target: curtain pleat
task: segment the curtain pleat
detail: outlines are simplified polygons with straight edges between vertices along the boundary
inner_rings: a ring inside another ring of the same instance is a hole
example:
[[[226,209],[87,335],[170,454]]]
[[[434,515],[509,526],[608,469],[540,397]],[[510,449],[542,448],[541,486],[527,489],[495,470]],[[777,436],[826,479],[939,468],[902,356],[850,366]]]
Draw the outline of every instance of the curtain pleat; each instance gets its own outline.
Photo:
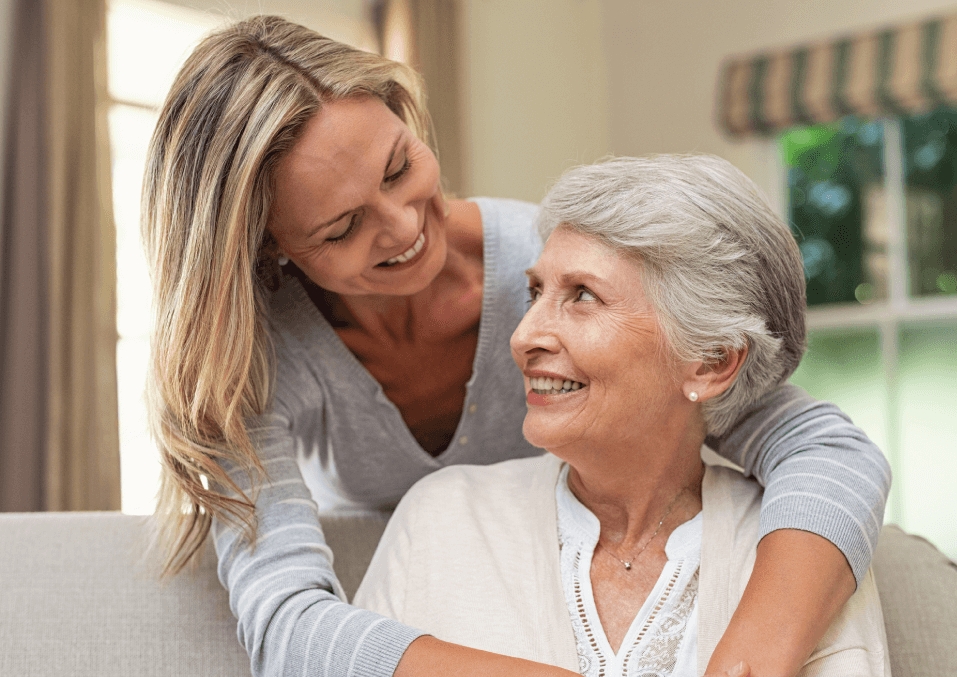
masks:
[[[119,454],[116,393],[115,250],[106,113],[105,0],[17,0],[12,57],[4,154],[2,217],[0,224],[0,511],[119,509]]]
[[[113,223],[107,119],[106,40],[106,8],[104,0],[46,0],[48,41],[47,95],[48,99],[48,222],[50,323],[49,328],[49,426],[47,448],[45,507],[49,510],[104,510],[120,508],[119,453],[116,384],[115,228]]]
[[[867,32],[830,41],[797,46],[793,48],[729,59],[722,68],[718,85],[717,124],[731,136],[773,133],[797,125],[831,122],[849,114],[870,118],[885,116],[894,117],[927,111],[940,106],[957,104],[957,19],[956,15],[916,22],[898,27]]]
[[[6,104],[2,172],[3,210],[0,214],[0,511],[35,511],[44,509],[44,484],[47,411],[47,259],[45,193],[45,119],[43,3],[21,0],[13,8],[9,65],[8,87],[3,100]]]

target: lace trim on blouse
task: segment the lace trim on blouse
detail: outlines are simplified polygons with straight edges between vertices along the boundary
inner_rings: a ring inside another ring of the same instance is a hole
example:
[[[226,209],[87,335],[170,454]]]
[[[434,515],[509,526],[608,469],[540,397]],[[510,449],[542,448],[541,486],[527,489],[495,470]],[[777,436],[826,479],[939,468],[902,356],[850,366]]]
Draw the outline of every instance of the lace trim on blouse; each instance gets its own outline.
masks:
[[[701,514],[674,530],[666,545],[667,562],[655,586],[632,623],[617,653],[612,650],[599,621],[590,579],[590,567],[600,528],[597,518],[577,500],[567,486],[567,464],[560,474],[556,489],[563,589],[576,639],[580,673],[586,677],[662,677],[676,675],[693,677],[696,672],[698,571],[700,562]]]

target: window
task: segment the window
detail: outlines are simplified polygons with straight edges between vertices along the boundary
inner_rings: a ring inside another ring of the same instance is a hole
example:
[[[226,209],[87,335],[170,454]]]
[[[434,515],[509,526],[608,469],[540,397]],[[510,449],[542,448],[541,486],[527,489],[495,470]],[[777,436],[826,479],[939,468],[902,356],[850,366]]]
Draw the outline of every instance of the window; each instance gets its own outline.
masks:
[[[896,475],[886,519],[931,539],[948,555],[957,558],[957,535],[951,521],[957,510],[957,494],[950,485],[957,474],[957,235],[957,109],[941,108],[926,114],[872,121],[847,116],[836,123],[789,129],[781,136],[780,145],[786,173],[788,214],[804,258],[809,307],[809,351],[792,380],[817,397],[837,402],[885,451]]]

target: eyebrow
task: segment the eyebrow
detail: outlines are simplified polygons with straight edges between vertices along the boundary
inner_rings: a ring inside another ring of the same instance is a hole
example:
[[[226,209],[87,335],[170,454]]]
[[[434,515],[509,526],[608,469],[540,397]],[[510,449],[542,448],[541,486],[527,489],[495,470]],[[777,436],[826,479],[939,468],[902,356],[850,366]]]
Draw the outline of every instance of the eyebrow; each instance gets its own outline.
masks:
[[[351,212],[355,211],[358,208],[354,207],[345,210],[333,218],[318,225],[311,230],[306,237],[311,238],[320,231],[333,225]],[[384,177],[392,163],[399,145],[404,135],[401,129],[395,140],[392,147],[383,171]]]
[[[572,270],[561,274],[558,280],[564,285],[580,284],[582,281],[589,282],[603,282],[602,278],[584,270]],[[525,272],[526,277],[533,277],[537,279],[541,279],[541,275],[533,268],[529,268]]]

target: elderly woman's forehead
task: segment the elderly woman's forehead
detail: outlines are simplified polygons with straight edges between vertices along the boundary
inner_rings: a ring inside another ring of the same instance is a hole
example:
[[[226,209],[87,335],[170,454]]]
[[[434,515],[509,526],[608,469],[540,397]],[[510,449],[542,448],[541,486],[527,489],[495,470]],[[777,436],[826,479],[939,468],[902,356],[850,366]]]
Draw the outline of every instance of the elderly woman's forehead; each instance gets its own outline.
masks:
[[[535,265],[526,271],[526,275],[539,278],[544,272],[561,275],[573,270],[576,274],[586,274],[590,266],[597,273],[602,272],[594,269],[598,266],[626,264],[634,267],[640,263],[636,257],[595,235],[580,230],[572,226],[564,224],[554,230],[547,239],[543,251]]]
[[[552,232],[546,241],[546,245],[557,237],[569,244],[584,250],[590,251],[603,256],[620,256],[620,250],[598,235],[587,231],[568,223],[562,223]]]

